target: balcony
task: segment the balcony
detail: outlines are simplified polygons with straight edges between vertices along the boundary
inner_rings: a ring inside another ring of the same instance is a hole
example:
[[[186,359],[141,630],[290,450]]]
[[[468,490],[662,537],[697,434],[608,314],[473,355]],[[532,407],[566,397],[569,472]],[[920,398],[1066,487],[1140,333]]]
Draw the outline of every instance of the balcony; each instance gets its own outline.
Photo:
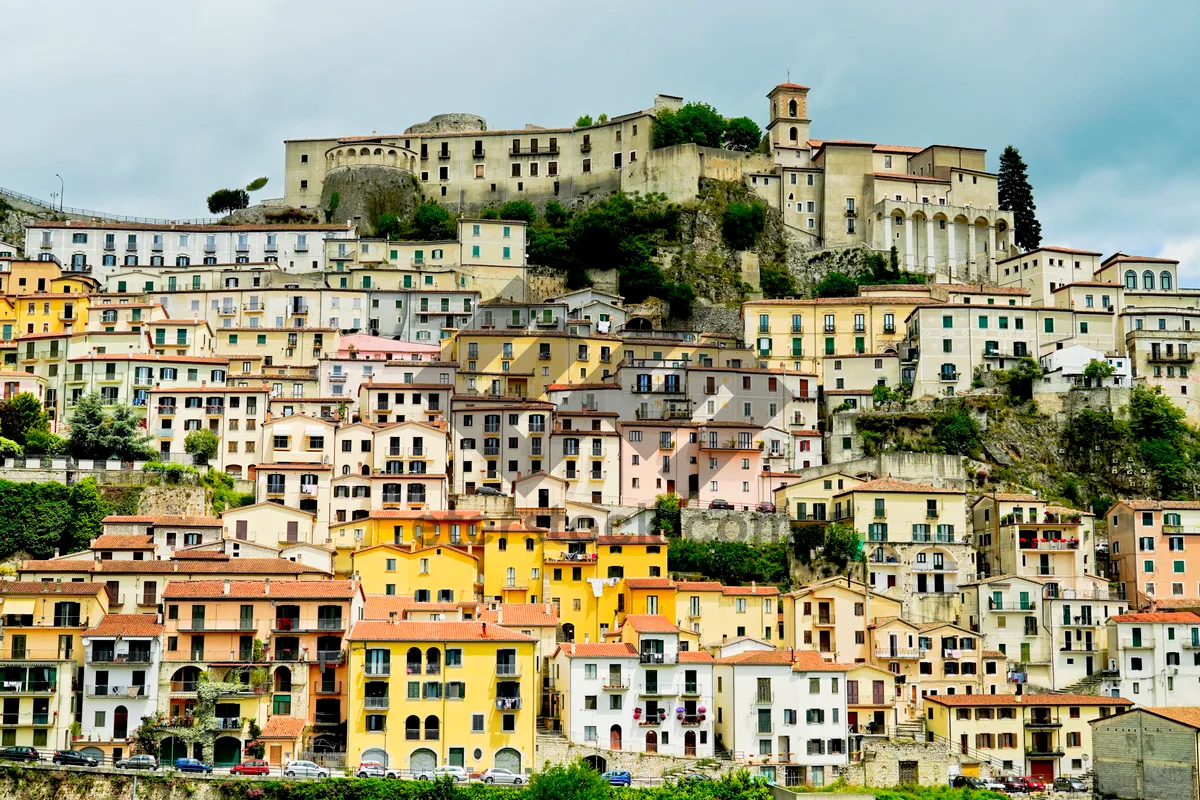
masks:
[[[557,146],[545,148],[537,147],[536,148],[528,147],[522,149],[515,145],[508,151],[510,156],[523,156],[528,155],[537,156],[542,155],[557,156],[560,152]]]
[[[318,711],[314,713],[314,724],[320,726],[334,726],[342,724],[341,713],[323,712]]]
[[[1138,639],[1126,638],[1120,640],[1120,646],[1124,649],[1154,649],[1154,644],[1152,639]]]
[[[520,710],[522,707],[522,698],[518,697],[497,697],[495,700],[495,709],[502,711],[509,711]]]
[[[956,372],[941,372],[938,379],[942,382],[957,382],[959,379],[959,374]]]
[[[495,673],[497,678],[519,678],[522,674],[522,669],[520,664],[510,663],[497,663],[495,667]]]
[[[221,620],[213,620],[194,618],[192,619],[182,619],[177,622],[177,630],[181,632],[188,632],[257,631],[259,620],[253,619]]]
[[[681,727],[697,727],[702,724],[703,720],[700,715],[690,715],[686,714],[679,720]]]
[[[138,245],[136,241],[129,241],[126,245],[126,251],[129,252],[136,253],[138,249]]]
[[[369,710],[387,710],[389,707],[389,698],[385,696],[386,697],[364,697],[364,709]]]
[[[132,685],[128,686],[114,685],[90,685],[86,687],[86,694],[90,697],[112,697],[133,698],[146,696],[146,687],[143,685]]]
[[[992,611],[1011,612],[1031,612],[1036,610],[1036,602],[1031,601],[1027,602],[997,602],[993,599],[988,599],[988,609]]]
[[[774,703],[774,692],[758,692],[752,702],[755,705],[770,705]]]
[[[835,625],[835,619],[836,615],[834,613],[830,612],[831,613],[817,614],[813,624],[820,626],[831,626]]]
[[[1027,538],[1022,538],[1019,543],[1020,549],[1042,551],[1075,550],[1079,548],[1080,543],[1078,539],[1057,539],[1041,538],[1037,539]]]
[[[103,246],[104,251],[111,251],[116,249],[115,242],[114,240],[105,239]]]
[[[265,252],[274,253],[278,251],[278,246],[277,242],[273,242],[268,240],[264,248]]]
[[[204,246],[204,252],[210,254],[216,252],[216,245],[215,241],[213,242],[206,242]]]
[[[385,677],[390,676],[391,672],[390,668],[390,664],[376,664],[369,663],[365,665],[364,675],[368,677]]]
[[[628,682],[622,678],[615,682],[610,678],[603,688],[606,691],[621,692],[629,690]]]
[[[104,652],[100,653],[93,653],[87,663],[96,664],[148,664],[152,661],[149,653],[124,654],[117,654],[110,652]],[[113,605],[119,605],[114,602]]]
[[[47,681],[14,680],[16,681],[0,681],[0,695],[51,695],[56,693],[58,683]]]
[[[1029,719],[1025,721],[1025,727],[1029,729],[1054,729],[1061,728],[1062,724],[1059,718],[1055,715],[1046,714],[1042,715],[1035,714]]]
[[[1061,757],[1066,754],[1063,750],[1052,745],[1042,745],[1038,746],[1033,746],[1026,749],[1026,756],[1030,758],[1052,758]]]
[[[895,648],[876,648],[875,653],[877,658],[892,659],[917,659],[921,657],[921,652],[918,648],[900,647]]]
[[[644,652],[639,655],[640,664],[671,664],[676,663],[677,657],[675,656],[662,653]]]
[[[638,696],[643,697],[670,697],[678,695],[678,691],[674,687],[663,684],[643,684],[638,691]]]
[[[1178,352],[1176,353],[1157,351],[1152,350],[1146,359],[1150,363],[1166,363],[1171,364],[1190,363],[1195,360],[1195,355],[1189,352]]]
[[[208,416],[221,416],[224,412],[224,406],[214,405],[205,406],[205,414]]]

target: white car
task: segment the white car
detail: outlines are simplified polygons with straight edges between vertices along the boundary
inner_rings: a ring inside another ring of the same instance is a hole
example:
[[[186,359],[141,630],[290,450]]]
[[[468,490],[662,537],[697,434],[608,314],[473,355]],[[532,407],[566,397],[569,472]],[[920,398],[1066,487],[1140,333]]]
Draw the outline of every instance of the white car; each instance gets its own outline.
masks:
[[[486,783],[507,784],[520,785],[524,783],[524,777],[521,775],[502,768],[491,768],[482,773],[481,780]]]
[[[300,760],[288,761],[283,768],[283,775],[288,778],[304,777],[311,778],[324,779],[330,775],[328,770],[311,761]]]
[[[414,774],[414,779],[419,780],[432,781],[437,780],[444,776],[448,777],[454,782],[469,782],[470,776],[468,772],[462,766],[451,766],[447,765],[437,767],[433,770],[424,770]]]
[[[398,771],[385,767],[382,763],[375,761],[362,761],[355,773],[356,777],[361,778],[398,778]]]

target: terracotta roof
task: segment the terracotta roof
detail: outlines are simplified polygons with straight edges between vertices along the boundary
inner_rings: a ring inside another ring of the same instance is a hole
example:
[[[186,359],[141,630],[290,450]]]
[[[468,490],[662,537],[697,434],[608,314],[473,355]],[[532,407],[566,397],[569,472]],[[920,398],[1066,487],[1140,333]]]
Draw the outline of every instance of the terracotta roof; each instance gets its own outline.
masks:
[[[794,83],[787,82],[776,85],[775,89],[788,89],[808,91],[809,87]],[[770,93],[774,95],[774,92]]]
[[[861,665],[857,664],[845,664],[826,661],[819,652],[812,650],[798,650],[794,652],[793,671],[832,671],[845,672]]]
[[[578,390],[578,389],[589,390],[620,389],[621,385],[613,383],[587,383],[569,384],[555,383],[547,386],[547,391],[555,391]]]
[[[1154,612],[1131,613],[1111,616],[1110,621],[1118,623],[1168,623],[1191,624],[1200,623],[1200,616],[1190,611],[1175,612],[1158,611]]]
[[[922,484],[899,481],[889,478],[883,478],[866,482],[839,492],[836,496],[857,492],[930,493],[964,495],[963,491],[954,489],[938,487]]]
[[[175,551],[172,557],[176,560],[202,560],[225,561],[231,560],[230,556],[222,551],[216,550],[199,550],[187,548],[180,548]]]
[[[769,586],[727,586],[722,588],[722,593],[727,596],[754,595],[778,595],[780,592],[777,587]]]
[[[819,298],[772,299],[746,301],[741,306],[761,306],[765,305],[798,306],[867,305],[919,305],[937,304],[941,302],[924,297],[918,298],[871,297],[857,297]]]
[[[357,590],[353,581],[297,581],[293,580],[281,581],[228,581],[228,592],[225,581],[209,580],[205,581],[169,581],[162,595],[164,599],[184,598],[295,599],[319,598],[324,599],[351,599]]]
[[[700,651],[680,651],[678,654],[678,663],[712,663],[715,659],[707,652],[702,650]]]
[[[558,614],[553,604],[513,603],[502,603],[495,611],[485,607],[479,609],[477,617],[482,621],[499,624],[506,626],[529,627],[557,627],[559,620]]]
[[[0,583],[0,594],[7,595],[56,595],[60,594],[84,596],[91,595],[98,595],[106,589],[103,584],[87,582],[65,582],[16,581]]]
[[[1200,599],[1196,598],[1166,598],[1153,600],[1153,606],[1157,608],[1200,608]]]
[[[722,658],[717,660],[716,663],[728,665],[768,665],[791,666],[794,661],[795,652],[788,650],[753,650]]]
[[[1200,707],[1194,706],[1160,707],[1148,707],[1142,706],[1139,710],[1195,728],[1200,729]]]
[[[997,650],[983,650],[981,655],[985,658],[990,658],[1005,659],[1007,658],[1006,654],[1001,651]]]
[[[367,620],[388,620],[392,612],[396,613],[398,618],[403,618],[404,614],[416,602],[409,596],[366,595],[364,605],[363,618]]]
[[[995,294],[1002,295],[1007,294],[1024,296],[1028,296],[1031,294],[1030,290],[1020,287],[1007,287],[995,286],[981,287],[972,285],[960,284],[951,284],[946,287],[950,293],[957,294],[973,294],[980,295]],[[1019,310],[1024,306],[1016,306],[1015,308]]]
[[[201,232],[259,231],[263,232],[292,231],[306,232],[311,231],[332,232],[349,230],[346,225],[336,224],[299,224],[295,223],[279,224],[268,223],[256,224],[198,224],[176,223],[162,224],[103,221],[88,222],[84,221],[56,221],[32,220],[25,227],[39,229],[48,228],[80,230],[80,231],[109,230],[161,231],[186,233]]]
[[[542,538],[547,541],[594,541],[597,537],[597,533],[593,530],[580,530],[578,531],[548,531],[542,534]]]
[[[216,386],[194,387],[185,389],[157,387],[150,389],[150,393],[171,394],[218,394],[241,393],[266,393],[271,391],[271,387],[265,384],[257,386]]]
[[[356,622],[346,640],[363,642],[384,641],[406,642],[413,641],[447,642],[471,641],[534,642],[531,637],[501,626],[480,621],[452,621],[420,622],[404,621],[394,622],[364,621]]]
[[[603,545],[664,545],[668,544],[666,537],[657,535],[602,535],[597,538],[598,544]]]
[[[164,629],[163,625],[157,622],[157,614],[107,614],[96,627],[87,630],[81,635],[86,636],[117,636],[140,637],[160,635]]]
[[[624,620],[623,626],[627,626],[639,633],[679,633],[679,628],[666,617],[662,615],[640,614],[627,614]]]
[[[1045,498],[1031,494],[1009,493],[998,493],[994,495],[990,494],[982,495],[976,499],[972,505],[978,505],[979,502],[994,500],[1001,502],[1035,502],[1040,503],[1045,502]]]
[[[1152,263],[1175,264],[1181,263],[1178,260],[1158,257],[1140,256],[1132,255],[1121,252],[1116,252],[1102,262],[1103,267],[1111,264],[1132,262],[1135,263]]]
[[[709,591],[716,592],[720,592],[724,587],[720,582],[714,581],[679,581],[676,585],[680,591],[705,592]]]
[[[279,739],[294,740],[302,733],[308,722],[303,718],[277,716],[270,716],[262,728],[261,739]]]
[[[1120,706],[1131,706],[1132,702],[1123,698],[1094,695],[1045,693],[1022,695],[961,694],[951,695],[927,695],[923,700],[947,706],[974,706],[978,707],[999,706],[1055,706],[1059,705]]]
[[[222,528],[222,522],[220,518],[215,516],[142,515],[129,516],[108,515],[101,521],[106,524],[136,524],[159,525],[173,525],[187,527],[205,527]]]
[[[664,589],[675,588],[675,584],[668,578],[660,577],[647,577],[643,578],[628,578],[624,581],[629,589]]]
[[[91,550],[137,550],[150,549],[154,548],[152,536],[146,535],[134,535],[102,534],[92,541]]]
[[[624,642],[582,642],[570,643],[560,643],[558,650],[568,657],[617,658],[638,658],[638,653],[632,644]]]
[[[138,561],[132,560],[110,560],[100,561],[75,559],[27,560],[20,567],[19,572],[56,573],[133,574],[216,574],[286,575],[307,574],[329,574],[324,570],[279,558],[240,558],[227,561],[196,561],[184,562],[173,560]]]
[[[1118,504],[1123,504],[1134,510],[1200,510],[1200,500],[1175,501],[1171,500],[1137,499],[1122,501]]]

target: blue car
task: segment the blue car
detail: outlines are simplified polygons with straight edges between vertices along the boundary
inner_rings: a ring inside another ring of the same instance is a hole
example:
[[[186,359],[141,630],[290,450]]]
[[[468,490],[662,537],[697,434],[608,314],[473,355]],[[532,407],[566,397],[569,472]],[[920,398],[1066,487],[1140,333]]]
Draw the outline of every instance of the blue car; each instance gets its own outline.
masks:
[[[205,764],[201,761],[194,758],[176,758],[174,765],[176,770],[183,772],[212,773],[213,767]]]
[[[630,786],[632,781],[631,773],[629,771],[617,770],[613,770],[603,773],[601,777],[613,786]]]

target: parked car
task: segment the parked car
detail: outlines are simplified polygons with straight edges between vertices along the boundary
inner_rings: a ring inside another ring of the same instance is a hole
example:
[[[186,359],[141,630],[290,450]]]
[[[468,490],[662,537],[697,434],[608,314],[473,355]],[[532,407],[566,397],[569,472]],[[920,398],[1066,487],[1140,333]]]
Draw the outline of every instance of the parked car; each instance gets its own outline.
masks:
[[[994,777],[992,778],[980,778],[983,784],[985,789],[997,792],[1004,792],[1005,788],[1002,781]]]
[[[982,779],[972,776],[956,775],[951,780],[949,785],[953,788],[966,788],[980,790],[987,789],[985,783]]]
[[[1053,785],[1054,791],[1058,792],[1081,793],[1089,791],[1086,783],[1081,779],[1064,776],[1060,776],[1055,779]]]
[[[270,765],[265,760],[250,760],[236,764],[230,768],[230,774],[239,775],[270,775]]]
[[[602,774],[602,778],[608,782],[611,786],[631,786],[632,778],[630,771],[618,770],[611,770]]]
[[[730,510],[732,508],[728,502],[722,499],[715,499],[710,502],[709,508],[719,510]]]
[[[1040,778],[1025,775],[1024,780],[1030,792],[1042,792],[1046,791],[1046,786],[1044,781]]]
[[[158,759],[154,756],[146,754],[137,754],[116,762],[114,766],[119,769],[156,770],[159,768]]]
[[[40,761],[40,756],[35,748],[28,746],[9,746],[0,749],[0,760],[36,762]]]
[[[757,505],[756,510],[762,513],[776,513],[776,507],[774,503],[770,502],[762,502]]]
[[[444,765],[431,770],[425,770],[415,773],[413,777],[418,780],[433,781],[445,776],[449,777],[454,782],[469,782],[470,778],[470,774],[461,766],[456,766]]]
[[[373,761],[362,761],[355,773],[356,777],[363,778],[397,778],[399,775],[396,770],[385,767],[381,762]]]
[[[501,497],[505,496],[503,492],[495,487],[487,486],[484,486],[477,488],[475,494],[483,496],[488,496]]]
[[[521,785],[524,781],[524,777],[521,775],[502,768],[491,768],[484,771],[481,776],[481,780],[486,783],[491,783]]]
[[[212,773],[213,770],[212,766],[206,764],[198,759],[183,757],[175,760],[174,765],[175,769],[182,772]]]
[[[57,765],[94,767],[99,765],[99,759],[93,757],[72,749],[68,750],[57,750],[52,757],[52,762]]]
[[[1010,793],[1029,793],[1029,787],[1023,778],[1018,776],[1007,776],[1000,779],[1004,787],[1004,791]]]
[[[307,777],[321,779],[327,778],[329,774],[328,770],[311,761],[301,760],[294,760],[286,763],[282,770],[285,777],[291,778],[302,777]]]

